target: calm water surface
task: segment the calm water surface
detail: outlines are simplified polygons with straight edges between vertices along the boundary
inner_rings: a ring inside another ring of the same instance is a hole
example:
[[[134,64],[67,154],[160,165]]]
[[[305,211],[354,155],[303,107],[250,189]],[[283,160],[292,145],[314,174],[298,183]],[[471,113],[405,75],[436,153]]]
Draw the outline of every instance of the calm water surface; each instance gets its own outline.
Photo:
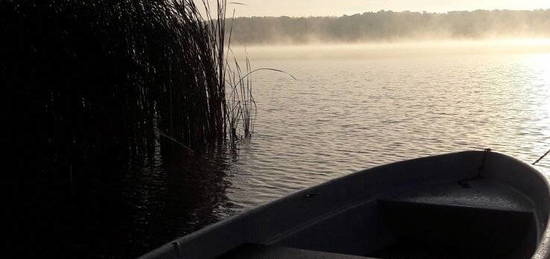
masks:
[[[388,55],[345,56],[341,58],[311,57],[287,55],[282,58],[250,54],[254,67],[270,67],[282,69],[296,76],[296,81],[281,73],[261,72],[253,76],[258,112],[253,139],[241,145],[239,151],[222,158],[211,159],[197,164],[205,172],[190,176],[162,177],[144,173],[140,189],[134,194],[128,194],[133,198],[137,208],[133,218],[137,227],[150,237],[142,247],[155,246],[208,224],[294,192],[365,168],[401,160],[450,152],[490,148],[531,163],[550,148],[550,52],[545,51],[493,53],[463,52],[452,54],[433,53],[396,55],[387,50]],[[546,158],[538,168],[550,171],[550,158]],[[157,193],[164,189],[163,195],[144,195],[149,192]]]

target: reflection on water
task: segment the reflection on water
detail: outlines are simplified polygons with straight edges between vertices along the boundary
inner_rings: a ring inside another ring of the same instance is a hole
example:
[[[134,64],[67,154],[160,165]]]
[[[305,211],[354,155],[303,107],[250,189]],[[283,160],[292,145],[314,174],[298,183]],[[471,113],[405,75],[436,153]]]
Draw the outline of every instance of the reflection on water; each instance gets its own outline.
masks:
[[[220,150],[206,154],[181,153],[176,150],[172,152],[168,161],[163,161],[161,155],[157,156],[157,161],[153,167],[134,171],[124,178],[124,184],[126,188],[123,192],[124,198],[132,209],[128,213],[128,222],[123,223],[121,231],[127,234],[126,239],[121,241],[121,245],[128,245],[133,257],[141,254],[183,234],[192,232],[206,225],[213,223],[230,215],[229,210],[233,208],[231,201],[225,196],[226,188],[230,183],[225,180],[229,164],[234,154],[228,151]]]
[[[254,66],[280,68],[297,76],[300,80],[294,81],[279,73],[258,73],[254,75],[255,95],[259,110],[253,139],[242,144],[236,153],[221,152],[221,155],[186,155],[169,159],[180,163],[168,163],[158,158],[154,168],[133,172],[123,179],[124,192],[121,199],[130,209],[121,211],[112,232],[120,233],[110,245],[112,251],[119,245],[129,250],[117,251],[124,255],[135,255],[221,219],[304,188],[362,169],[394,161],[455,151],[488,148],[514,156],[527,162],[533,162],[550,147],[550,53],[533,53],[430,55],[409,56],[405,58],[392,57],[371,59],[367,57],[342,59],[254,59]],[[550,170],[550,157],[540,163],[542,170]]]
[[[178,236],[191,232],[228,216],[235,210],[231,200],[226,197],[226,189],[231,183],[226,180],[230,165],[235,158],[235,153],[222,150],[205,154],[184,152],[167,144],[162,147],[174,149],[161,153],[159,149],[151,162],[146,158],[128,167],[115,163],[99,164],[91,170],[99,172],[77,183],[73,193],[59,194],[62,190],[59,186],[47,185],[34,187],[36,193],[29,194],[29,204],[22,203],[19,211],[14,211],[22,225],[10,226],[8,233],[17,233],[14,239],[8,240],[11,248],[21,257],[32,255],[44,255],[48,257],[73,258],[134,258]],[[59,200],[64,196],[68,200]]]

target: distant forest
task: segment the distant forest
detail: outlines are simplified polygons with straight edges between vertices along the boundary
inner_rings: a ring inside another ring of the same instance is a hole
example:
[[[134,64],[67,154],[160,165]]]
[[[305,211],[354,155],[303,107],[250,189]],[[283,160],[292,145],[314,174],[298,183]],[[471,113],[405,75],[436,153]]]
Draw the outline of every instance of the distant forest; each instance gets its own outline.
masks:
[[[271,44],[275,43],[290,44],[325,42],[367,42],[424,39],[469,39],[492,38],[529,37],[550,37],[550,10],[519,11],[499,10],[489,11],[479,10],[477,11],[459,11],[444,13],[379,11],[340,17],[241,17],[233,19],[233,42],[239,44]]]

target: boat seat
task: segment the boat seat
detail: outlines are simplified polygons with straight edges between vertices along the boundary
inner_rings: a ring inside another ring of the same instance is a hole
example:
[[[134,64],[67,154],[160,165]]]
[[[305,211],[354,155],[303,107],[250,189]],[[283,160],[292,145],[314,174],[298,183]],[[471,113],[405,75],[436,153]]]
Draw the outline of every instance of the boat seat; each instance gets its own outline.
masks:
[[[361,256],[340,254],[318,251],[299,249],[287,247],[272,246],[257,244],[246,244],[230,251],[219,258],[228,259],[304,259],[378,259],[373,257],[365,257]]]
[[[534,206],[529,200],[518,192],[509,187],[484,179],[479,179],[475,180],[465,181],[438,185],[422,189],[418,189],[414,191],[401,193],[382,199],[384,201],[388,201],[412,203],[451,206],[508,211],[523,212],[530,212],[534,211]]]
[[[397,195],[379,200],[378,204],[382,212],[383,223],[392,235],[394,240],[392,245],[367,255],[383,258],[513,258],[528,258],[535,252],[537,236],[535,216],[532,203],[513,189],[483,180],[455,183]]]

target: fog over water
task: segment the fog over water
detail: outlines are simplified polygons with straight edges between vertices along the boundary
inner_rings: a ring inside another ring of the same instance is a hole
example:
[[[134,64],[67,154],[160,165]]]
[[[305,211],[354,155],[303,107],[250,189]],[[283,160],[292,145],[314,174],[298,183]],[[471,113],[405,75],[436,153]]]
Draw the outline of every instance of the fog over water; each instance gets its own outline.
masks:
[[[244,17],[228,20],[232,28],[232,42],[239,44],[251,45],[262,44],[268,45],[279,44],[335,43],[361,43],[384,42],[396,42],[416,40],[462,40],[532,38],[550,38],[550,10],[542,10],[524,11],[498,10],[456,11],[441,13],[417,12],[396,12],[390,11],[368,12],[348,16],[330,17]]]
[[[474,40],[435,40],[429,41],[425,40],[415,41],[410,40],[398,42],[374,43],[309,44],[287,45],[253,45],[251,46],[239,45],[233,47],[233,54],[240,59],[247,57],[253,60],[258,59],[318,59],[322,58],[337,59],[359,59],[388,58],[392,57],[397,58],[404,58],[418,56],[456,55],[471,54],[505,54],[538,53],[550,52],[550,38],[546,39],[540,38],[535,39],[521,38],[516,39]]]

